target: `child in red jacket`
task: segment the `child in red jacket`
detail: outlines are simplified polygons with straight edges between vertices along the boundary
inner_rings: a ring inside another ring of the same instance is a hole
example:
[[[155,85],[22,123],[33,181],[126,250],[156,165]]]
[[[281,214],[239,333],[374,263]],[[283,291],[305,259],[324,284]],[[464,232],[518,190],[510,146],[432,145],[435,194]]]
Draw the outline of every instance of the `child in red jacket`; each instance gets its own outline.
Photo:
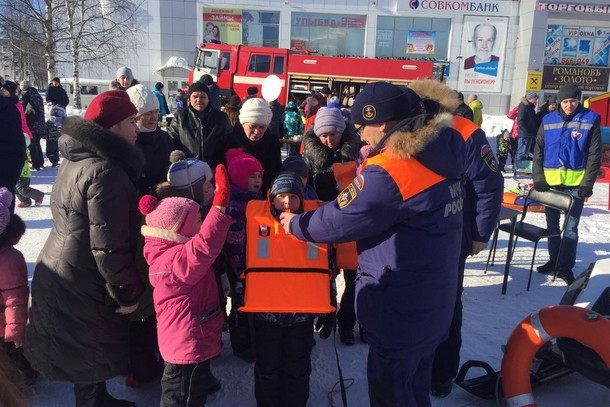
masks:
[[[12,193],[4,186],[0,191],[0,352],[7,354],[21,374],[23,382],[27,384],[33,384],[39,374],[31,368],[28,362],[23,356],[23,343],[28,314],[27,308],[29,296],[28,277],[25,259],[22,253],[14,247],[18,243],[25,232],[25,223],[18,215],[10,213],[9,208],[13,198]]]

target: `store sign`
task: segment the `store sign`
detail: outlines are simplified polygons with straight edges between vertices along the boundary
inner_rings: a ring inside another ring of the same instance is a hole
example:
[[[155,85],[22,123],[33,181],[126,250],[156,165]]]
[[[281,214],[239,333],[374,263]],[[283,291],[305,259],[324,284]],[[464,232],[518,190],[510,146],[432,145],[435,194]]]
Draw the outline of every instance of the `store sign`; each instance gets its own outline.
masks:
[[[557,90],[565,84],[575,84],[583,91],[605,92],[608,88],[608,81],[610,73],[610,68],[593,67],[561,66],[545,65],[543,71],[542,90]]]
[[[547,33],[544,59],[544,63],[548,65],[606,66],[608,66],[610,51],[610,30],[601,27],[583,26],[549,24],[547,27]]]
[[[328,15],[305,16],[301,14],[297,15],[293,15],[291,21],[292,26],[319,27],[331,27],[354,28],[360,28],[364,29],[366,26],[366,16],[350,16]]]
[[[413,13],[421,12],[446,13],[448,12],[456,14],[467,14],[504,15],[508,15],[513,12],[517,12],[518,3],[509,1],[474,1],[452,0],[399,0],[397,3],[397,11]]]
[[[579,4],[575,3],[565,3],[554,1],[538,1],[537,8],[539,11],[556,12],[578,13],[601,14],[610,14],[610,5]]]

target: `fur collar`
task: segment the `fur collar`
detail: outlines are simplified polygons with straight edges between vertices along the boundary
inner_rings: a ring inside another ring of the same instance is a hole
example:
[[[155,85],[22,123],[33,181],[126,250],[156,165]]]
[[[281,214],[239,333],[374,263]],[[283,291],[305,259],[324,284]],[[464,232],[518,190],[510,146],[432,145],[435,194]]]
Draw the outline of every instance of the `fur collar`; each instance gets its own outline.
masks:
[[[89,157],[92,155],[97,156],[115,163],[125,170],[131,179],[135,181],[139,178],[145,162],[144,155],[136,146],[131,144],[119,136],[91,121],[88,121],[78,116],[70,116],[64,123],[62,129],[62,133],[74,142],[65,141],[67,158],[72,161],[78,161],[78,156]]]
[[[436,80],[427,79],[429,80],[417,80],[410,83],[408,87],[423,99],[429,99],[437,102],[445,109],[449,112],[454,112],[460,105],[460,101],[458,100],[456,92],[448,86]]]
[[[313,173],[317,173],[327,168],[334,162],[335,152],[331,150],[325,145],[320,140],[311,129],[303,136],[304,150],[304,158],[310,167]],[[342,135],[342,144],[338,151],[344,161],[355,161],[358,159],[361,142],[355,128],[352,124],[348,123]]]
[[[440,113],[435,115],[422,127],[414,131],[405,131],[401,130],[401,122],[396,126],[397,130],[391,135],[386,144],[386,150],[392,155],[402,158],[409,158],[416,155],[424,149],[429,143],[437,138],[439,134],[444,128],[451,127],[453,123],[453,115],[450,113]]]

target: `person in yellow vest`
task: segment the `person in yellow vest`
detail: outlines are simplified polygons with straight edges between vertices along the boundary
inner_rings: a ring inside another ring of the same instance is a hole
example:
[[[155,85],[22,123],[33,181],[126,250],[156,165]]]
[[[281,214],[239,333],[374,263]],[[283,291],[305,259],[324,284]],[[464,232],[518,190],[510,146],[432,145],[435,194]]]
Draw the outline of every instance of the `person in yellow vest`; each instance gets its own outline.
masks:
[[[316,202],[303,200],[303,184],[298,174],[291,172],[281,172],[274,180],[271,186],[269,201],[249,201],[246,213],[246,240],[245,305],[238,310],[254,313],[255,346],[256,350],[255,375],[255,395],[258,406],[306,406],[309,395],[309,379],[311,372],[311,353],[314,342],[313,334],[314,328],[313,319],[316,314],[322,317],[323,331],[332,324],[334,308],[331,304],[330,285],[331,277],[326,244],[309,244],[286,234],[279,222],[279,215],[287,211],[297,214],[309,209],[309,205]]]

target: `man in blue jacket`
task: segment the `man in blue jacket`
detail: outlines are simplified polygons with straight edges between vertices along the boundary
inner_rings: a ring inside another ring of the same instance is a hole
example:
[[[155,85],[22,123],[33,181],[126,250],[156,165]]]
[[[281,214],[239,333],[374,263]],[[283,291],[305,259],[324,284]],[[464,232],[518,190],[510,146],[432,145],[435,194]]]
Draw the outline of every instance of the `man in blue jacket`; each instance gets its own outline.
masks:
[[[451,127],[452,115],[448,113],[427,114],[421,99],[410,89],[403,89],[385,82],[367,84],[355,100],[350,113],[363,141],[374,149],[362,165],[358,176],[334,200],[315,211],[299,215],[285,213],[280,216],[285,230],[301,239],[318,242],[357,242],[359,266],[356,279],[356,313],[370,347],[367,368],[370,401],[372,406],[430,405],[431,368],[435,350],[446,337],[452,317],[456,294],[463,219],[463,191],[462,180],[465,163],[464,141]]]
[[[460,360],[462,315],[462,296],[465,263],[468,256],[477,254],[485,248],[496,226],[502,202],[504,181],[495,158],[484,131],[474,123],[462,117],[454,117],[453,128],[460,133],[465,144],[466,154],[464,210],[464,225],[459,265],[457,294],[453,318],[449,331],[449,337],[436,349],[432,372],[432,395],[436,397],[446,397],[452,391],[452,381],[457,374]],[[425,100],[427,111],[445,111],[454,112],[460,101],[453,90],[440,82],[432,80],[413,81],[409,87]]]
[[[533,163],[533,178],[535,190],[546,191],[550,189],[566,192],[574,197],[574,202],[563,239],[558,236],[547,239],[550,261],[536,269],[541,273],[553,273],[557,270],[557,275],[570,284],[574,281],[573,269],[575,265],[578,240],[578,226],[585,199],[593,195],[593,187],[600,170],[602,156],[600,118],[598,114],[582,106],[580,89],[575,84],[564,84],[557,94],[558,108],[544,117],[537,134]],[[546,207],[545,214],[548,230],[560,232],[560,211]]]

